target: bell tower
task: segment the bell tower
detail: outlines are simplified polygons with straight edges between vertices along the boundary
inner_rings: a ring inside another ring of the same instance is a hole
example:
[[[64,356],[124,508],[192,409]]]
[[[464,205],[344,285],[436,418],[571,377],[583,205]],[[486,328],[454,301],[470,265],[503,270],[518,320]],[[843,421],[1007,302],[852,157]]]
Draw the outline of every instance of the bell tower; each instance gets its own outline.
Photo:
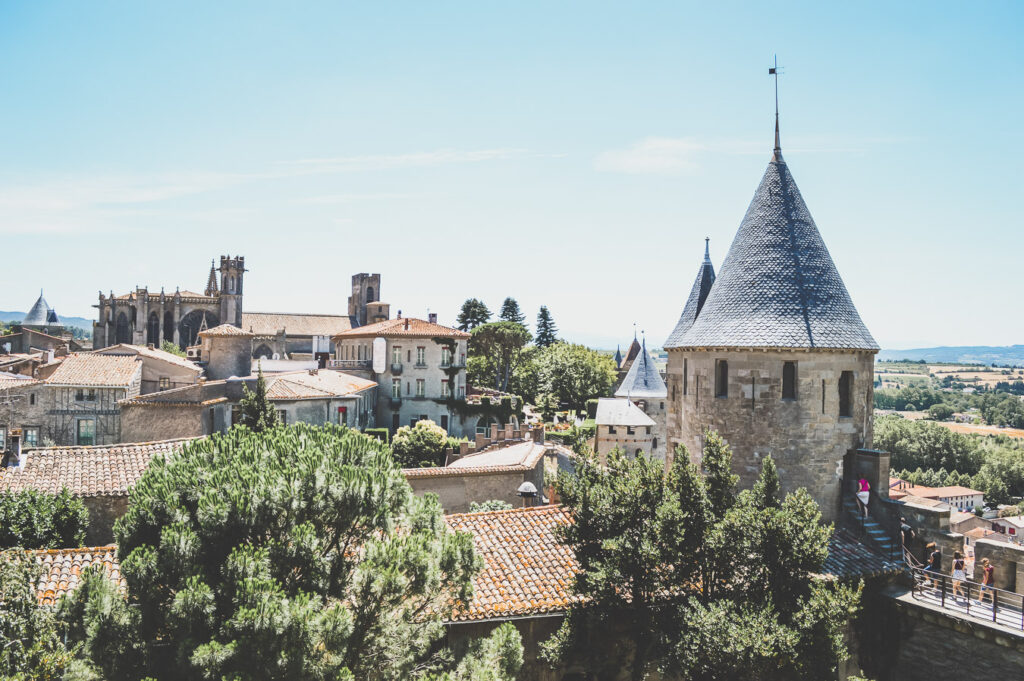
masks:
[[[229,256],[221,256],[220,263],[221,286],[219,295],[220,307],[220,319],[222,323],[226,323],[241,328],[242,322],[242,302],[244,273],[246,272],[244,257],[240,256],[233,257]]]

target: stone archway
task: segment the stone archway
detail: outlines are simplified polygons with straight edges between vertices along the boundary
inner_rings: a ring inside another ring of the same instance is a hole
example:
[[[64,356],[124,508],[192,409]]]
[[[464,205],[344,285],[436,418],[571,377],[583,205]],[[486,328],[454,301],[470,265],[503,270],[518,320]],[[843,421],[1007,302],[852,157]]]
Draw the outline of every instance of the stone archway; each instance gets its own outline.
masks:
[[[154,311],[150,313],[147,322],[147,337],[146,342],[157,348],[160,346],[160,317],[158,312]]]
[[[182,349],[198,343],[198,334],[200,330],[212,328],[220,324],[219,317],[214,313],[204,310],[193,310],[183,316],[179,324],[179,344]]]
[[[253,358],[258,359],[272,359],[274,354],[273,351],[269,346],[265,344],[261,344],[253,353]]]
[[[115,336],[116,344],[127,343],[132,343],[132,335],[130,326],[127,315],[123,312],[119,312],[116,319]]]

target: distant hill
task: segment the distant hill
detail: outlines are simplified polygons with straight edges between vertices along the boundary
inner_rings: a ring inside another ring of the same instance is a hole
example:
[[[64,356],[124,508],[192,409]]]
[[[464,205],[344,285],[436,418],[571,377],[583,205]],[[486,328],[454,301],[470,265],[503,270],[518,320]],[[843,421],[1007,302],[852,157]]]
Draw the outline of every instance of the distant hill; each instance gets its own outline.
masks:
[[[1013,345],[1011,346],[947,346],[901,350],[881,350],[877,356],[878,360],[903,360],[951,363],[971,363],[988,365],[992,364],[1024,366],[1024,345]]]
[[[93,320],[79,317],[67,317],[61,316],[58,311],[58,315],[63,325],[67,327],[73,327],[81,329],[90,333],[92,332]],[[19,322],[25,317],[27,313],[22,311],[0,311],[0,322]]]

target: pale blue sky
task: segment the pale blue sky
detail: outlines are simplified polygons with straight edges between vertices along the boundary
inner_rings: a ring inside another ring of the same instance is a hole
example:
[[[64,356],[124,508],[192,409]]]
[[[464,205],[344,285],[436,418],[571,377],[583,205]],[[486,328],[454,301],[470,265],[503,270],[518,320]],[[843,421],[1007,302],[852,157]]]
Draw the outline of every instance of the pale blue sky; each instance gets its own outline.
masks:
[[[382,272],[382,297],[409,315],[425,316],[428,307],[450,323],[466,296],[481,297],[494,308],[512,294],[531,318],[547,303],[565,337],[608,347],[630,339],[634,320],[658,346],[674,325],[699,264],[706,234],[718,267],[770,157],[773,121],[772,82],[766,72],[775,51],[786,71],[780,82],[783,152],[867,326],[884,346],[1024,343],[1024,315],[1020,314],[1024,92],[1024,3],[875,3],[325,2],[93,2],[0,2],[0,241],[4,257],[0,309],[28,309],[41,286],[58,313],[91,316],[98,290],[202,288],[211,257],[244,253],[249,267],[245,305],[250,310],[342,312],[355,271]]]

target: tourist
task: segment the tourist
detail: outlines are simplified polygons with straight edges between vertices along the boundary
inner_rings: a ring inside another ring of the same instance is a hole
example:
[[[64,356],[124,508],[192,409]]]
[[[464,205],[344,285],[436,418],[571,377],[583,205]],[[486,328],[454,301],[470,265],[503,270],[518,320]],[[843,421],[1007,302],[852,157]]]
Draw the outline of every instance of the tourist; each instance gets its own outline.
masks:
[[[905,554],[907,542],[914,538],[915,534],[913,529],[906,521],[905,517],[901,517],[900,521],[901,543],[904,550],[904,556]]]
[[[933,591],[937,590],[938,581],[937,576],[941,571],[941,553],[934,542],[930,542],[926,547],[929,552],[929,558],[923,571],[932,575],[925,575],[926,581],[930,581]]]
[[[983,603],[986,593],[991,597],[994,608],[994,593],[992,584],[994,580],[994,568],[990,563],[989,558],[983,558],[981,562],[982,570],[982,585],[980,588],[979,598],[977,602],[979,606]]]
[[[866,479],[862,478],[858,481],[859,487],[859,491],[855,494],[860,504],[864,517],[868,518],[868,504],[870,497],[870,485]]]
[[[966,579],[965,566],[965,562],[960,551],[955,551],[954,555],[952,576],[953,584],[953,597],[956,598],[958,593],[965,601],[968,597],[964,595],[963,588],[963,583]]]

